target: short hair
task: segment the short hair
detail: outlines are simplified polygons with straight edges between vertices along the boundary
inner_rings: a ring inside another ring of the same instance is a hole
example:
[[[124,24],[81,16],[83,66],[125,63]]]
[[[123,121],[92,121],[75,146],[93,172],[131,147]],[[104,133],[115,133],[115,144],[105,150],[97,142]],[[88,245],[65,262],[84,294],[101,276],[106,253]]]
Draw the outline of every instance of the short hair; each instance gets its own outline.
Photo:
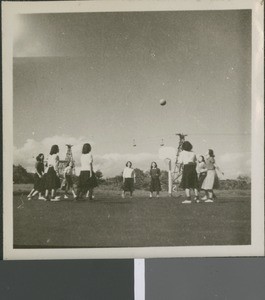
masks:
[[[90,153],[91,149],[91,145],[89,143],[85,143],[83,146],[82,150],[82,154],[86,154]]]
[[[182,145],[182,150],[189,151],[191,151],[193,147],[191,143],[188,141],[184,141]]]
[[[58,145],[54,145],[51,147],[50,154],[51,155],[59,153],[59,149]]]
[[[44,158],[44,154],[42,153],[38,154],[38,156],[36,157],[36,161],[41,162],[39,161],[43,161]],[[42,156],[43,158],[41,158]]]
[[[126,166],[127,168],[130,163],[130,167],[132,167],[132,162],[131,161],[127,161]]]
[[[208,153],[210,157],[215,157],[214,152],[212,149],[210,149],[209,148]]]
[[[151,164],[151,170],[153,168],[153,164],[155,164],[155,168],[157,168],[157,164],[154,160]]]

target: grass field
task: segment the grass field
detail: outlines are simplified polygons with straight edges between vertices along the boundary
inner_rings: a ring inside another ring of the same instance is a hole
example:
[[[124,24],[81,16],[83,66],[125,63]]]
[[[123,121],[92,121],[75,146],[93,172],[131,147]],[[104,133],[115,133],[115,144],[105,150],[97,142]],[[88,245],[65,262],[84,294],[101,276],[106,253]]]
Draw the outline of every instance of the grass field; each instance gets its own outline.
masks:
[[[96,198],[90,201],[86,200],[74,202],[70,199],[54,202],[35,200],[28,201],[26,196],[31,187],[30,185],[14,185],[14,247],[20,248],[29,247],[131,247],[166,246],[218,245],[241,245],[250,244],[251,239],[250,232],[250,210],[251,206],[250,191],[216,191],[217,197],[216,203],[180,204],[184,198],[182,192],[180,197],[167,197],[167,193],[162,193],[160,198],[149,198],[147,193],[143,191],[136,191],[134,198],[122,199],[119,191],[108,191],[100,188],[95,191]]]

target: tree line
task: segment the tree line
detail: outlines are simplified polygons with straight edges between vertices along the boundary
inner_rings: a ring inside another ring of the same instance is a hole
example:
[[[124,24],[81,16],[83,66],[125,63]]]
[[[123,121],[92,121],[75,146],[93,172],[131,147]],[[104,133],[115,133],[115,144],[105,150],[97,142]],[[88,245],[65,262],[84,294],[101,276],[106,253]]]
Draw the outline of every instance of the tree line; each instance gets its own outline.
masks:
[[[237,179],[232,179],[220,180],[220,185],[219,189],[223,190],[244,189],[244,190],[251,189],[251,180],[249,176],[238,176]],[[22,183],[25,184],[33,183],[34,179],[34,174],[27,171],[23,166],[19,165],[13,165],[13,183],[18,184]],[[107,186],[110,189],[121,189],[123,180],[122,174],[112,177],[107,178],[103,178],[103,174],[100,170],[96,170],[95,174],[99,184]],[[144,171],[140,169],[136,168],[135,170],[136,174],[136,180],[135,189],[145,190],[149,190],[150,184],[150,175],[149,171]],[[160,178],[162,190],[166,191],[168,188],[168,172],[164,170],[161,170],[161,174]],[[76,182],[77,180],[77,175],[73,175],[73,181]]]

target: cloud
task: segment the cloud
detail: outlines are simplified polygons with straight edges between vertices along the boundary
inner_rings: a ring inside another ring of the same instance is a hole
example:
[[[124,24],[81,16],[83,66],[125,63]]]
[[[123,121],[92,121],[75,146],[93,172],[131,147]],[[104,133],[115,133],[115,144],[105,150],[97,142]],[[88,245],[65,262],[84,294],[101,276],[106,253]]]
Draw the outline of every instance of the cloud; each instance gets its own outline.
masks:
[[[43,153],[46,158],[49,153],[50,149],[53,144],[58,144],[60,151],[60,158],[64,160],[66,153],[66,144],[70,144],[74,145],[72,149],[73,155],[76,159],[79,164],[79,158],[81,151],[83,143],[90,142],[93,146],[93,142],[83,136],[76,138],[66,135],[61,136],[55,136],[46,138],[41,141],[37,141],[33,139],[27,139],[24,145],[20,148],[14,147],[14,164],[20,164],[30,171],[34,171],[35,158],[39,153]]]
[[[70,144],[74,145],[72,149],[73,155],[76,162],[76,173],[79,174],[80,168],[80,154],[84,143],[89,142],[93,146],[94,142],[83,136],[77,138],[66,135],[49,137],[39,141],[32,139],[26,140],[25,144],[19,148],[14,147],[14,164],[20,164],[25,167],[28,171],[34,171],[35,157],[40,153],[44,153],[45,157],[47,157],[49,153],[51,145],[56,144],[60,147],[60,158],[64,160],[66,153],[66,144]],[[100,155],[96,153],[93,153],[94,159],[94,170],[101,170],[105,178],[106,177],[110,177],[120,175],[127,161],[132,161],[134,167],[144,170],[148,170],[152,161],[156,161],[161,169],[167,169],[167,167],[163,160],[159,159],[159,153],[140,152],[142,153],[107,153]],[[225,174],[225,178],[235,178],[239,175],[250,175],[251,169],[251,155],[247,152],[239,152],[229,153],[227,152],[217,157],[217,163],[221,169]]]
[[[251,153],[249,152],[235,152],[233,153],[226,153],[220,156],[217,163],[223,171],[225,173],[225,177],[228,178],[235,178],[240,175],[246,175],[250,176],[251,174]]]
[[[76,162],[76,173],[79,174],[80,168],[80,154],[84,143],[89,142],[93,146],[93,142],[82,136],[78,138],[72,137],[65,135],[61,136],[48,137],[40,141],[36,141],[33,139],[28,139],[21,148],[14,147],[14,165],[20,164],[29,171],[34,172],[35,158],[39,153],[44,153],[45,157],[47,157],[49,153],[51,145],[56,144],[59,146],[60,150],[59,154],[61,159],[64,159],[66,154],[66,144],[70,144],[74,145],[72,148],[73,156]],[[119,175],[122,171],[125,165],[128,160],[132,161],[134,167],[146,170],[150,168],[151,161],[155,160],[159,162],[158,154],[150,153],[140,153],[136,154],[128,153],[107,153],[102,155],[98,155],[92,151],[94,158],[94,170],[100,169],[105,177],[109,177]],[[161,168],[165,168],[165,166],[160,160]]]

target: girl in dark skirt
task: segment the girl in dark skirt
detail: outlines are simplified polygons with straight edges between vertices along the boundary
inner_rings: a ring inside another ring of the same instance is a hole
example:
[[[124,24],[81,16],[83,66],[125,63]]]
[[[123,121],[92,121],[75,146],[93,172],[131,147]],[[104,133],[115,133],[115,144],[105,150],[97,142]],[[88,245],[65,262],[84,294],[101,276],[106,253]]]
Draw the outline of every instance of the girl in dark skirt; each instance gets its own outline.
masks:
[[[29,195],[27,196],[28,200],[31,200],[32,198],[33,197],[39,193],[39,200],[45,200],[45,199],[42,195],[42,194],[44,191],[44,182],[43,178],[44,172],[44,156],[41,152],[36,158],[35,171],[36,171],[34,175],[34,187],[31,191]]]
[[[91,145],[87,143],[83,145],[83,146],[81,158],[81,171],[78,180],[77,196],[75,199],[82,197],[82,195],[86,195],[88,191],[89,193],[89,199],[91,200],[93,197],[93,189],[98,186],[97,181],[95,176],[93,176],[93,158],[91,152]]]
[[[196,169],[196,155],[190,150],[192,150],[192,146],[190,142],[186,141],[185,141],[182,146],[182,151],[179,156],[178,161],[178,163],[183,165],[183,169],[182,178],[180,186],[184,189],[186,194],[186,198],[182,203],[186,204],[191,202],[190,190],[193,189],[194,191],[195,196],[194,200],[199,203],[198,194],[198,179]]]
[[[156,193],[156,197],[159,197],[159,193],[161,190],[160,175],[160,170],[157,166],[157,164],[156,162],[152,162],[151,165],[150,173],[151,177],[150,190],[150,198],[152,198],[154,190]]]
[[[46,187],[45,198],[47,199],[50,191],[51,197],[50,201],[58,201],[60,200],[60,196],[55,196],[56,190],[61,187],[60,186],[59,170],[58,169],[59,161],[59,157],[58,152],[59,154],[59,149],[58,145],[53,145],[51,148],[47,163],[47,169],[45,175],[45,189]]]
[[[132,164],[129,160],[126,164],[126,166],[123,172],[123,187],[122,198],[125,198],[125,193],[128,192],[130,193],[130,197],[132,198],[133,191],[134,189],[134,185],[136,181],[136,178],[135,171],[132,167]]]
[[[91,182],[93,183],[92,185],[94,188],[98,186],[98,183],[95,172],[93,171],[92,170],[92,175]],[[88,190],[85,197],[88,198],[89,198],[90,191]],[[92,195],[92,199],[96,198],[95,197],[94,192]]]

